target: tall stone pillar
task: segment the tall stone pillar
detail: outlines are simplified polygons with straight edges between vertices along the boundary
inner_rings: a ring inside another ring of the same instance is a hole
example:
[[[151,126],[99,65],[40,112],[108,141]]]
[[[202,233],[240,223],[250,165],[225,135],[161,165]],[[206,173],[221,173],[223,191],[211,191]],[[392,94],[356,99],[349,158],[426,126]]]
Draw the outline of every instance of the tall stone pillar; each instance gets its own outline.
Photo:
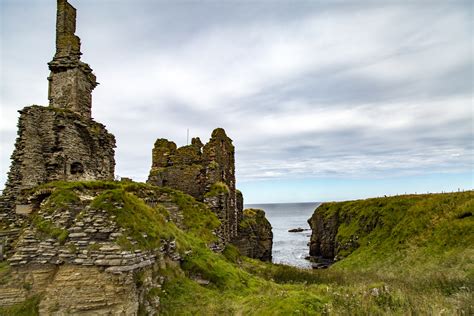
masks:
[[[49,87],[48,96],[51,107],[70,110],[87,118],[91,118],[92,91],[97,85],[96,78],[89,65],[81,61],[80,40],[75,34],[76,26],[76,9],[69,4],[66,0],[57,0],[56,35],[56,52],[52,61],[48,63],[51,73],[48,78],[49,82]]]

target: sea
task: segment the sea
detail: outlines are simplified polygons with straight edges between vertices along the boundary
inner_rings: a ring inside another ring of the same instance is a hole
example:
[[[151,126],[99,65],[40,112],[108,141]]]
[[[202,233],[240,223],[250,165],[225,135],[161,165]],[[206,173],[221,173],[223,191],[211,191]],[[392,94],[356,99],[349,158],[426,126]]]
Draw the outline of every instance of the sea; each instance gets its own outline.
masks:
[[[272,251],[273,263],[285,264],[302,268],[311,268],[310,262],[304,258],[309,255],[309,248],[308,244],[310,240],[311,232],[309,225],[307,221],[312,215],[314,211],[321,203],[316,202],[310,203],[296,203],[274,204],[246,204],[244,208],[258,208],[264,210],[267,218],[272,225],[273,237],[273,247]],[[288,232],[289,229],[302,228],[306,230],[300,232]]]

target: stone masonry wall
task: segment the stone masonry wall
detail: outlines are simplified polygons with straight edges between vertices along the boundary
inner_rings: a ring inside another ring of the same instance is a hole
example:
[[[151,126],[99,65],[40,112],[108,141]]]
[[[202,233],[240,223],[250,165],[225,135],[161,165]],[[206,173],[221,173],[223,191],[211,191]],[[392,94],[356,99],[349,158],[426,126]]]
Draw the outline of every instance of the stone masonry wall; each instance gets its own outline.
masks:
[[[237,195],[235,185],[235,174],[234,147],[231,140],[222,128],[217,128],[212,133],[210,141],[204,146],[199,138],[193,138],[191,145],[178,148],[175,143],[164,139],[158,139],[155,143],[152,153],[152,166],[147,183],[159,186],[167,186],[184,192],[209,205],[221,221],[222,225],[217,232],[224,244],[230,241],[237,236],[238,228],[239,209],[237,207]]]
[[[18,136],[12,156],[12,163],[5,189],[0,200],[0,220],[7,225],[14,224],[21,216],[17,215],[19,206],[23,204],[22,193],[40,184],[60,180],[68,181],[89,180],[113,180],[115,164],[114,156],[115,140],[114,136],[108,132],[103,125],[69,111],[37,106],[33,106],[22,109],[18,127]]]
[[[91,118],[92,95],[92,91],[97,85],[96,78],[89,65],[81,61],[80,40],[75,34],[76,26],[76,9],[69,4],[66,0],[57,0],[57,7],[56,36],[56,52],[52,61],[48,64],[50,69],[48,98],[50,102],[51,107],[70,110],[86,118]]]

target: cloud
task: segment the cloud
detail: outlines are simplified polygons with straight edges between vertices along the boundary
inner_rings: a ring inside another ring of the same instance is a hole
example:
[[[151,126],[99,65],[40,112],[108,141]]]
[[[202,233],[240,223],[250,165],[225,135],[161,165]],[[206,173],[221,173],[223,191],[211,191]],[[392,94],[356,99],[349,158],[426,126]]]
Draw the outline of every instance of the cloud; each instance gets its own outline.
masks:
[[[151,148],[155,139],[161,137],[172,139],[182,146],[186,141],[186,129],[205,140],[216,126],[224,127],[236,145],[238,181],[319,177],[383,177],[395,174],[427,174],[431,172],[467,172],[473,168],[472,56],[472,8],[468,2],[433,3],[415,2],[333,2],[329,3],[293,2],[221,2],[159,2],[141,1],[139,5],[125,1],[106,2],[72,1],[78,9],[78,33],[83,43],[83,60],[91,64],[101,84],[93,93],[93,116],[117,136],[117,174],[145,180],[151,163]],[[54,9],[53,5],[28,7],[8,0],[3,6],[4,30],[2,34],[2,82],[6,82],[1,91],[2,113],[0,131],[2,135],[1,176],[4,181],[15,131],[16,111],[24,105],[46,102],[46,62],[52,57],[54,29]],[[32,26],[20,22],[33,15]],[[47,21],[34,25],[35,20]]]

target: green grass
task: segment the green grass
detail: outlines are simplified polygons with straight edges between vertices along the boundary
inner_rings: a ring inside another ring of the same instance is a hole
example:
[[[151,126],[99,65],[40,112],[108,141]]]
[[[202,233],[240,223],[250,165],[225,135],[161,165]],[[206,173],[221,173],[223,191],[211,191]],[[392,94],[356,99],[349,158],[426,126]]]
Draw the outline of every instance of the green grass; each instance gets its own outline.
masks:
[[[145,204],[145,202],[137,197],[133,194],[128,192],[122,187],[114,189],[106,190],[100,194],[92,201],[90,205],[92,209],[105,210],[116,217],[115,219],[118,225],[126,229],[127,237],[131,237],[136,244],[132,244],[128,239],[124,238],[120,239],[122,248],[129,249],[154,249],[159,247],[162,239],[172,239],[174,225],[167,225],[163,215],[166,211],[159,208],[154,209]]]
[[[175,239],[182,258],[181,262],[161,261],[159,274],[166,278],[162,288],[154,288],[146,293],[147,299],[160,296],[160,313],[164,315],[417,315],[469,315],[473,313],[474,268],[473,192],[417,196],[413,195],[325,204],[318,209],[328,218],[337,214],[343,223],[338,229],[337,240],[341,245],[350,245],[343,249],[345,258],[326,270],[304,270],[292,267],[261,262],[241,256],[237,249],[229,244],[220,255],[211,251],[206,246],[216,238],[212,232],[220,223],[208,207],[185,194],[168,188],[158,188],[148,184],[109,182],[84,182],[68,183],[61,182],[47,185],[55,189],[44,205],[65,207],[69,204],[84,203],[91,208],[104,210],[115,216],[117,224],[126,229],[126,235],[119,240],[123,248],[153,249],[159,247],[162,239]],[[146,205],[144,198],[156,195],[168,196],[183,214],[184,231],[169,221],[169,213],[159,203],[155,206]],[[22,311],[28,311],[33,315],[38,302],[31,299],[21,307],[10,307]],[[0,280],[7,280],[11,272],[8,265],[0,265]],[[46,222],[33,222],[44,231],[53,230]],[[95,196],[92,201],[77,201],[82,195]],[[259,215],[255,210],[247,210],[246,217],[252,218]],[[144,283],[138,273],[135,282]]]
[[[38,307],[41,300],[41,298],[38,294],[29,298],[21,303],[6,307],[0,307],[0,315],[19,316],[34,316],[39,315]]]
[[[351,269],[392,273],[405,274],[409,273],[416,277],[425,270],[430,271],[442,270],[447,273],[456,274],[461,273],[465,269],[470,270],[474,269],[474,216],[465,216],[474,209],[474,191],[457,193],[401,196],[336,203],[325,205],[317,211],[329,216],[337,212],[341,223],[336,238],[336,242],[339,246],[340,253],[346,258],[333,266],[338,269]],[[357,244],[347,247],[351,242],[357,236]]]
[[[41,216],[35,216],[33,219],[33,223],[37,229],[40,234],[40,237],[45,238],[53,238],[58,240],[63,245],[68,236],[68,231],[65,229],[57,227],[51,220],[45,219]]]
[[[213,184],[210,189],[205,195],[205,197],[212,197],[217,196],[223,194],[229,194],[230,192],[229,187],[223,182],[217,182]]]
[[[185,248],[188,242],[173,223],[167,223],[168,211],[159,204],[152,207],[147,205],[142,199],[148,195],[157,196],[164,194],[169,196],[178,207],[183,217],[186,232],[194,236],[199,236],[199,242],[210,243],[216,240],[213,230],[221,224],[216,216],[205,204],[197,202],[194,198],[181,192],[168,188],[161,188],[142,183],[97,181],[82,181],[80,182],[54,182],[43,185],[31,191],[40,192],[44,189],[54,189],[46,199],[42,210],[49,214],[60,211],[64,208],[74,204],[78,204],[81,195],[90,195],[95,196],[91,202],[87,202],[92,209],[105,210],[115,216],[117,224],[126,229],[127,235],[119,239],[121,246],[125,249],[153,249],[159,247],[161,239],[179,239]],[[52,222],[36,215],[32,220],[38,230],[46,236],[56,238],[63,242],[67,237],[63,229],[54,226]],[[134,242],[130,242],[130,237]],[[80,212],[77,216],[81,216]]]
[[[167,188],[161,188],[159,192],[165,192],[171,195],[173,201],[179,208],[183,215],[183,220],[187,231],[192,233],[207,243],[210,243],[216,240],[216,236],[212,233],[220,224],[220,222],[213,212],[204,203],[200,203],[190,196],[181,192]]]

